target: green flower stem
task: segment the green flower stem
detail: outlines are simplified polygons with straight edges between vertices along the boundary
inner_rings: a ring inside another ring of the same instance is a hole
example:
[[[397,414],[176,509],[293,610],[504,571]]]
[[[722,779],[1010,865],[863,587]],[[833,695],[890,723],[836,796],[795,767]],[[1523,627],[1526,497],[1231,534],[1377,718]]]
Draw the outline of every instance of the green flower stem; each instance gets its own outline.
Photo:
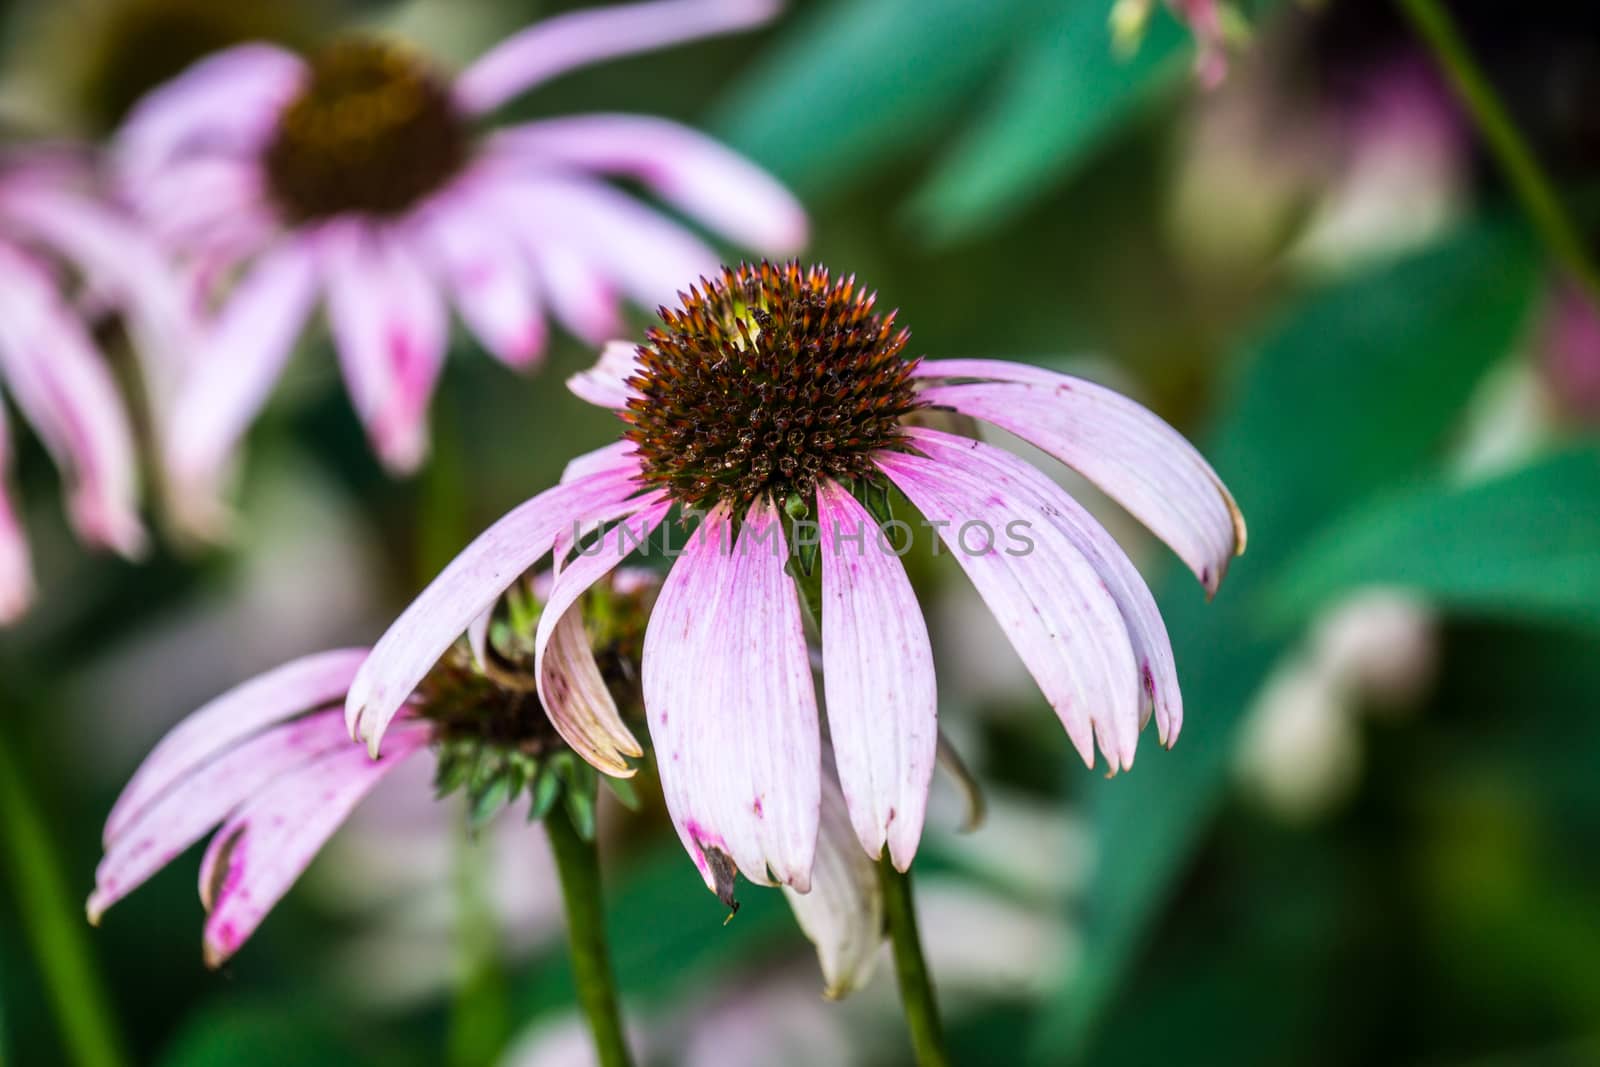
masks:
[[[632,1062],[623,1031],[605,931],[598,850],[593,840],[586,840],[576,831],[564,806],[559,804],[543,821],[555,860],[562,890],[571,959],[579,1003],[588,1021],[601,1067],[629,1067]]]
[[[879,865],[885,917],[892,948],[899,988],[916,1061],[919,1067],[946,1067],[951,1062],[945,1047],[939,1012],[930,975],[922,952],[914,909],[910,872],[897,872],[886,853]]]
[[[1441,0],[1399,0],[1399,5],[1448,78],[1550,252],[1580,284],[1596,307],[1600,309],[1600,271],[1591,259],[1581,233],[1499,97],[1475,61],[1468,46]]]
[[[0,849],[10,873],[9,884],[22,925],[32,944],[48,998],[52,1006],[71,1061],[82,1067],[116,1067],[126,1062],[115,1022],[90,954],[81,914],[73,905],[78,895],[68,891],[46,824],[27,789],[16,759],[9,752],[4,736],[0,734]]]
[[[486,847],[472,836],[463,817],[457,832],[455,863],[455,895],[457,906],[456,948],[459,979],[453,999],[449,1018],[447,1060],[450,1067],[485,1067],[498,1061],[512,1032],[504,969],[501,962],[498,918],[488,896]]]

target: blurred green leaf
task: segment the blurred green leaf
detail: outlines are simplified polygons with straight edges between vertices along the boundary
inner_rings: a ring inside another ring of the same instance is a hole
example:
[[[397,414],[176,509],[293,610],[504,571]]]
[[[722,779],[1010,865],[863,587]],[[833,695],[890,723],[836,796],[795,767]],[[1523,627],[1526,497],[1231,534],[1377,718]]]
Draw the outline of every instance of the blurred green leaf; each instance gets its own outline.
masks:
[[[1506,352],[1524,324],[1538,273],[1534,248],[1522,230],[1480,223],[1397,263],[1311,295],[1259,344],[1209,454],[1251,522],[1251,552],[1238,562],[1214,605],[1207,606],[1187,575],[1175,575],[1158,590],[1184,685],[1186,712],[1182,739],[1173,752],[1147,754],[1134,772],[1092,787],[1103,860],[1092,884],[1082,965],[1034,1037],[1039,1062],[1059,1063],[1064,1047],[1081,1051],[1103,1013],[1110,1007],[1158,914],[1223,795],[1238,725],[1265,673],[1288,645],[1288,636],[1267,633],[1252,611],[1264,582],[1307,538],[1373,494],[1415,481],[1438,459],[1468,397],[1487,368]]]
[[[1373,584],[1397,585],[1418,592],[1445,609],[1476,615],[1590,624],[1600,623],[1600,453],[1589,445],[1484,483],[1467,486],[1441,485],[1380,502],[1323,533],[1292,561],[1270,591],[1270,604],[1279,616],[1300,621],[1354,587]]]
[[[326,1020],[326,1014],[301,1001],[288,998],[280,1002],[233,1004],[196,1015],[160,1060],[161,1067],[215,1067],[221,1063],[233,1067],[279,1067],[285,1063],[300,1067],[335,1067],[376,1062],[374,1057],[359,1055],[350,1042],[340,1036]]]
[[[1154,16],[1139,50],[1131,56],[1118,55],[1113,45],[1105,0],[1065,0],[1042,32],[1009,62],[996,97],[975,125],[946,154],[911,204],[914,219],[937,240],[954,239],[1013,217],[1065,176],[1097,142],[1146,102],[1183,81],[1187,34],[1163,6]]]
[[[726,105],[711,119],[711,129],[726,142],[770,169],[804,196],[815,197],[835,190],[851,178],[928,140],[950,121],[951,112],[980,91],[1008,47],[1033,25],[1045,0],[838,0],[818,5],[790,27],[773,50],[725,94]]]

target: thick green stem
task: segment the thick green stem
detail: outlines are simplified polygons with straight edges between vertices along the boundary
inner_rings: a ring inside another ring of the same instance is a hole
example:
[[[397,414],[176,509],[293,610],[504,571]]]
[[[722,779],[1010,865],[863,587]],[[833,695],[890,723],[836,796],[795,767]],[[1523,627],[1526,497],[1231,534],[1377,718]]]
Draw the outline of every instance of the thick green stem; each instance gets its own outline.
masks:
[[[564,807],[559,805],[543,821],[554,854],[563,896],[571,959],[579,1003],[588,1022],[601,1067],[629,1067],[631,1060],[623,1030],[605,931],[598,850],[594,842],[586,840],[575,829]]]
[[[1590,300],[1600,309],[1600,271],[1593,262],[1580,232],[1492,85],[1488,82],[1442,0],[1399,0],[1399,5],[1451,83],[1550,252],[1588,294]]]
[[[940,1017],[931,978],[922,951],[914,909],[910,874],[896,871],[886,852],[879,866],[886,924],[890,938],[900,993],[916,1061],[919,1067],[945,1067],[951,1062],[945,1047]]]
[[[74,907],[78,895],[69,892],[43,818],[27,789],[17,761],[11,757],[4,736],[0,734],[0,851],[10,872],[9,883],[23,927],[33,947],[46,990],[71,1061],[83,1067],[115,1067],[126,1062],[114,1021],[92,960],[80,912]]]

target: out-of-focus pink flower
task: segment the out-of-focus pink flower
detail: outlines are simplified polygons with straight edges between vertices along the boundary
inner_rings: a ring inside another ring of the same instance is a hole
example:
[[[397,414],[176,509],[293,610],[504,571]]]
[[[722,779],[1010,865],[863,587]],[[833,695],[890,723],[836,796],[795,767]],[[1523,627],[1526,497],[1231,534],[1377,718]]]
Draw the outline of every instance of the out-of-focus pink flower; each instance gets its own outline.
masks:
[[[1552,296],[1546,319],[1543,351],[1545,375],[1552,388],[1553,398],[1563,411],[1577,421],[1588,423],[1600,422],[1600,314],[1591,297],[1571,282],[1559,285]]]
[[[309,60],[259,43],[219,53],[153,93],[136,109],[116,139],[122,186],[162,238],[187,255],[204,294],[215,294],[232,277],[194,375],[173,413],[167,460],[191,520],[204,527],[234,446],[264,402],[314,308],[324,299],[347,388],[380,458],[395,471],[412,471],[426,454],[426,412],[448,341],[447,299],[490,352],[515,368],[536,365],[545,347],[547,314],[592,344],[615,335],[621,296],[648,307],[672,299],[680,282],[716,265],[716,256],[696,235],[602,180],[626,177],[732,240],[771,254],[792,253],[807,239],[803,208],[772,177],[705,135],[666,120],[615,113],[556,118],[480,132],[481,120],[513,97],[578,66],[760,24],[776,11],[775,0],[658,0],[554,16],[505,40],[452,79],[401,47],[364,38],[338,43]]]
[[[135,447],[131,427],[112,374],[84,320],[85,312],[64,293],[122,311],[153,383],[167,376],[173,362],[184,358],[180,303],[170,275],[156,248],[137,229],[94,196],[92,173],[83,155],[63,147],[47,146],[0,153],[0,386],[48,450],[67,482],[69,518],[83,541],[130,556],[140,553],[146,539],[138,512]],[[33,594],[29,555],[14,504],[5,496],[10,454],[4,411],[0,408],[0,625],[15,620],[27,607]]]
[[[1163,743],[1177,739],[1183,717],[1172,650],[1154,598],[1122,549],[1066,492],[1031,466],[990,444],[906,423],[923,409],[946,408],[1010,431],[1087,476],[1170,545],[1211,592],[1245,542],[1244,520],[1217,474],[1177,432],[1149,411],[1099,385],[1035,367],[990,360],[917,361],[902,354],[908,338],[853,279],[832,280],[824,269],[761,265],[704,279],[633,354],[614,346],[577,388],[616,407],[629,426],[622,440],[574,463],[566,481],[512,510],[451,563],[384,635],[350,688],[347,721],[377,751],[388,725],[434,662],[515,578],[554,550],[557,575],[535,644],[541,664],[558,626],[585,590],[646,540],[679,504],[705,514],[664,583],[643,643],[642,693],[666,801],[683,844],[710,888],[731,903],[735,875],[808,892],[817,853],[823,771],[816,699],[790,551],[793,515],[817,516],[823,673],[833,752],[848,816],[862,849],[906,869],[920,840],[937,740],[934,675],[927,631],[909,580],[868,505],[892,485],[910,498],[972,581],[1090,766],[1098,746],[1112,770],[1131,768],[1139,731],[1154,716]],[[606,773],[615,773],[637,741],[620,724],[557,714],[560,696],[537,669],[546,706],[569,744]],[[576,532],[616,523],[569,562]]]

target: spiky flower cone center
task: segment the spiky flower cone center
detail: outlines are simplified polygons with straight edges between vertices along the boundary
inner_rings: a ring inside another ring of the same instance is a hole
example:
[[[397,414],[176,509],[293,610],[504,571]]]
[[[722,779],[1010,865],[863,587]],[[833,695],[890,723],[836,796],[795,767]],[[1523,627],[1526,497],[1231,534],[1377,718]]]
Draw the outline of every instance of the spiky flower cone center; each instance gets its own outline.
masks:
[[[262,157],[271,194],[283,215],[292,222],[310,221],[347,213],[384,217],[404,213],[459,172],[470,155],[470,131],[451,100],[447,86],[419,57],[390,43],[353,37],[330,46],[312,59],[306,84],[284,110]]]
[[[729,269],[682,294],[682,307],[659,310],[662,325],[647,331],[647,343],[638,349],[641,369],[631,383],[641,394],[629,403],[627,437],[637,444],[646,480],[665,489],[685,505],[704,509],[726,501],[738,512],[763,493],[780,502],[792,494],[809,495],[821,476],[847,481],[873,477],[872,454],[901,442],[900,420],[919,406],[911,381],[915,361],[903,357],[909,333],[894,326],[895,313],[877,314],[874,295],[858,289],[854,277],[833,280],[825,268],[764,264]]]

